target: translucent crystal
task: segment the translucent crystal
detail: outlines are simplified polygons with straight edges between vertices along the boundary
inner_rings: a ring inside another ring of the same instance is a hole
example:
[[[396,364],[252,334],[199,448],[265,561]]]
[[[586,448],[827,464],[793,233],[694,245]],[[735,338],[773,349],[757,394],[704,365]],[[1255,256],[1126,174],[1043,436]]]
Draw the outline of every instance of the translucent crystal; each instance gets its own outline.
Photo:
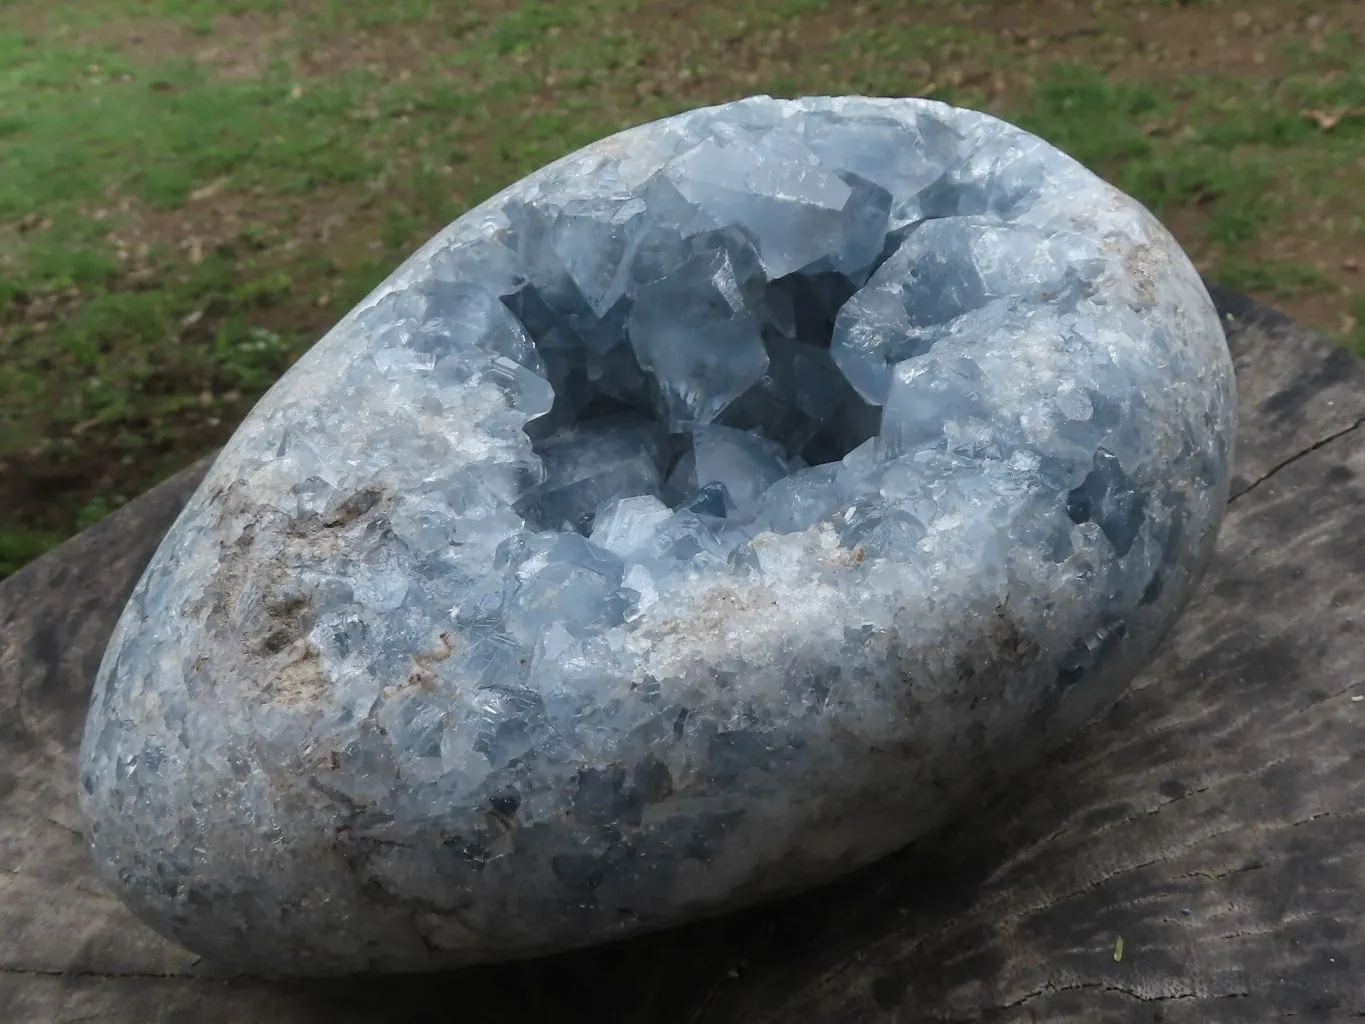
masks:
[[[546,529],[569,528],[587,533],[600,504],[621,496],[656,495],[662,482],[663,441],[655,425],[648,421],[622,416],[588,421],[577,427],[567,428],[537,443],[536,450],[544,465],[545,481],[527,492],[517,505],[517,512]]]
[[[710,423],[765,372],[768,360],[763,346],[759,318],[746,304],[730,253],[722,250],[693,256],[660,281],[642,288],[635,298],[627,329],[641,367],[658,381],[670,425],[677,427],[691,423]]]
[[[779,278],[840,250],[847,242],[850,215],[859,212],[852,188],[840,177],[835,167],[825,165],[795,138],[783,131],[772,131],[733,141],[705,141],[673,159],[664,171],[683,197],[695,204],[717,223],[738,225],[756,238],[764,271],[770,279]],[[875,249],[866,256],[868,262],[876,255]],[[880,238],[872,243],[880,248]]]
[[[670,508],[657,498],[649,495],[622,498],[609,503],[605,509],[596,515],[591,536],[592,541],[607,550],[623,556],[643,548],[654,535],[659,525],[671,515]]]
[[[690,434],[687,450],[668,479],[669,486],[687,502],[704,489],[720,485],[708,502],[703,500],[703,508],[719,497],[723,502],[723,509],[717,514],[728,517],[746,517],[751,514],[764,491],[789,473],[790,469],[783,446],[757,434],[714,425],[694,429]]]

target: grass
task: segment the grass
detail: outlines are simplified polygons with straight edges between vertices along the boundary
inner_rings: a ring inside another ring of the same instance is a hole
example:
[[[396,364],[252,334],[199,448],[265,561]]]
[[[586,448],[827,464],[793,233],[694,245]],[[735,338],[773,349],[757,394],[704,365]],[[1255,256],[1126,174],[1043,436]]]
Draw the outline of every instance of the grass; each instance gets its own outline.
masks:
[[[7,0],[0,29],[0,577],[225,439],[259,394],[319,335],[421,241],[464,209],[548,160],[611,130],[698,104],[759,92],[930,95],[999,112],[1050,139],[1150,205],[1171,227],[1205,272],[1277,305],[1365,352],[1365,14],[1354,3],[1266,0],[1260,6],[1214,2],[934,0],[726,0],[583,0],[564,2],[372,0]]]

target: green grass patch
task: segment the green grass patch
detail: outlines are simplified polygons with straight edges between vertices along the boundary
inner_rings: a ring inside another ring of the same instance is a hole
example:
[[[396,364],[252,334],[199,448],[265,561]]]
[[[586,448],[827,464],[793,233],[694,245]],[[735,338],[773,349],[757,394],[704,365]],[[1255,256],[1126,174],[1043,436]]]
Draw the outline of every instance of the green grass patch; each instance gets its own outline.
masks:
[[[1268,258],[1256,261],[1233,259],[1224,260],[1219,266],[1218,277],[1221,283],[1244,292],[1262,295],[1272,300],[1284,300],[1331,291],[1336,287],[1335,282],[1320,270],[1300,262]]]
[[[1350,320],[1355,325],[1344,340],[1348,347],[1361,356],[1365,356],[1365,296],[1356,296],[1352,302]]]
[[[59,532],[18,529],[2,529],[0,533],[0,579],[17,571],[26,564],[63,540],[63,535]]]

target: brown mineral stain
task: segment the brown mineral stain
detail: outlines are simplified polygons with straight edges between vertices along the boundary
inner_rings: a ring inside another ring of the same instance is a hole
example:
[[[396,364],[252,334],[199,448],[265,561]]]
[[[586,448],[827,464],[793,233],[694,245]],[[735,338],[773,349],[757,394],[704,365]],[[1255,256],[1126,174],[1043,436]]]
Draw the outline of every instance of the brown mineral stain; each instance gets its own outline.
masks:
[[[317,705],[331,687],[331,681],[322,670],[318,651],[309,643],[305,641],[294,654],[292,658],[276,671],[273,678],[267,678],[261,696],[274,704],[299,710],[309,710]]]

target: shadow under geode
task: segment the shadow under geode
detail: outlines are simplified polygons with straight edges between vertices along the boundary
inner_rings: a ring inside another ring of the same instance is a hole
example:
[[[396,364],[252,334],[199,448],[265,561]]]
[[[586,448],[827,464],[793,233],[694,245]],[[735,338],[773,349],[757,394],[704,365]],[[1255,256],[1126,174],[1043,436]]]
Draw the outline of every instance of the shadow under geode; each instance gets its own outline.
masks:
[[[955,827],[840,881],[790,899],[610,945],[542,958],[431,974],[281,984],[305,996],[320,1020],[407,1021],[420,1014],[457,1013],[462,1022],[531,1020],[546,1014],[553,1020],[681,1022],[746,1020],[745,1009],[780,1005],[784,995],[815,980],[809,971],[836,949],[848,952],[875,936],[929,934],[973,905],[979,886],[1009,858],[1009,824],[1000,813],[1012,800],[1008,794],[970,818],[970,832]],[[933,1002],[932,990],[941,987],[930,974],[912,979],[889,976],[868,979],[887,1008],[899,1004],[909,986]],[[1026,841],[1043,839],[1066,819],[1067,809],[1061,805],[1050,819],[1035,819]],[[978,963],[975,967],[988,977],[992,964]]]

